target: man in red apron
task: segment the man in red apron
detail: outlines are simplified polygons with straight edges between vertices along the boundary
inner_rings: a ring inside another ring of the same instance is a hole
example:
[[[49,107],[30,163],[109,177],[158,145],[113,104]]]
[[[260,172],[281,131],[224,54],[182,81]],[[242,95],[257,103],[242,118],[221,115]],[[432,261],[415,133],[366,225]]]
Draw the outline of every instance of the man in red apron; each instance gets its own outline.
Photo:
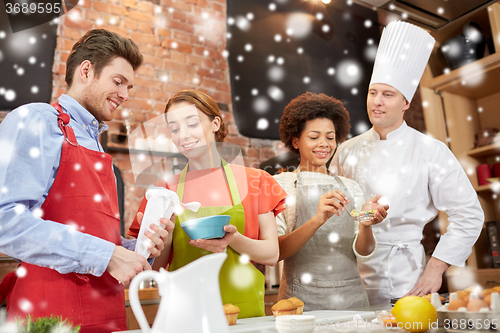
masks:
[[[123,283],[127,283],[138,273],[151,267],[142,256],[132,251],[135,244],[129,242],[122,244],[116,187],[111,156],[104,153],[98,141],[98,134],[107,128],[103,121],[113,120],[113,114],[117,107],[128,99],[128,90],[132,88],[134,72],[142,63],[143,58],[135,42],[113,33],[100,29],[87,32],[74,46],[67,62],[66,81],[68,85],[67,94],[62,95],[54,105],[35,103],[22,106],[8,115],[0,127],[0,141],[10,143],[10,157],[0,167],[0,183],[4,184],[0,204],[0,251],[23,261],[17,271],[17,280],[10,295],[9,319],[25,319],[28,314],[35,318],[56,315],[68,320],[74,325],[81,325],[81,333],[127,330]],[[156,246],[151,252],[159,256],[167,231],[152,228],[161,237],[150,236]]]

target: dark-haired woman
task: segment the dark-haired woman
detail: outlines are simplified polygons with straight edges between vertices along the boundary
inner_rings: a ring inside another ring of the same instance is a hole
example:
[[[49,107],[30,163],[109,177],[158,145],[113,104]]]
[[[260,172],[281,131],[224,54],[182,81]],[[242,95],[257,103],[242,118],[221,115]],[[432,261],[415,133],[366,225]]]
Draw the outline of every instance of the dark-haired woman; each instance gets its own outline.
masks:
[[[209,253],[227,251],[228,257],[222,267],[220,275],[220,286],[223,303],[232,303],[240,308],[239,318],[265,316],[264,295],[265,280],[263,274],[254,267],[252,261],[267,265],[276,265],[279,250],[276,231],[275,216],[282,211],[286,193],[281,187],[267,172],[229,163],[220,157],[216,144],[224,140],[226,129],[216,102],[209,96],[201,92],[193,90],[183,90],[174,95],[166,105],[166,118],[173,142],[181,153],[188,158],[188,164],[182,172],[168,181],[167,187],[178,194],[181,202],[198,201],[202,206],[196,214],[186,210],[176,218],[173,235],[167,242],[161,257],[155,263],[155,267],[168,265],[169,270],[175,270]],[[179,225],[187,220],[193,218],[222,214],[231,216],[230,225],[225,227],[226,235],[223,239],[206,239],[191,240]],[[129,235],[137,235],[140,226],[135,220],[130,229]],[[144,213],[146,198],[140,205],[139,211]]]
[[[280,285],[279,298],[297,297],[305,303],[304,310],[336,310],[370,305],[357,266],[357,260],[368,261],[376,248],[376,241],[370,226],[380,222],[387,216],[386,208],[377,202],[379,197],[372,198],[366,203],[376,209],[375,216],[366,222],[356,223],[349,213],[356,208],[354,197],[364,197],[361,188],[355,181],[329,173],[326,164],[335,152],[336,145],[347,138],[350,128],[348,113],[341,102],[324,94],[305,93],[292,100],[285,108],[280,123],[280,137],[286,147],[300,154],[300,164],[295,172],[285,172],[274,176],[289,195],[285,205],[285,211],[277,216],[280,253],[280,260],[284,260],[283,276]]]

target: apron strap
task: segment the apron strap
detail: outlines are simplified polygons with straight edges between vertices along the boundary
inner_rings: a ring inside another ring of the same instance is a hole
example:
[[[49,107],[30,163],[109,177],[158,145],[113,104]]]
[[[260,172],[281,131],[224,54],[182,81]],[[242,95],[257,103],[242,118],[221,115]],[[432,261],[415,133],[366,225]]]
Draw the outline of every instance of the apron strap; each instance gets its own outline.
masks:
[[[64,136],[65,141],[69,143],[74,146],[78,146],[78,145],[74,132],[69,124],[70,120],[70,116],[66,113],[63,110],[61,106],[58,102],[55,103],[51,105],[58,111],[58,124]]]
[[[404,255],[406,256],[408,260],[412,270],[414,271],[422,267],[422,263],[416,261],[414,252],[413,251],[413,247],[407,244],[403,244],[392,244],[388,260],[388,278],[390,290],[393,290],[393,286],[391,276],[391,260],[395,255],[398,250],[402,250]],[[385,243],[378,243],[383,245]]]

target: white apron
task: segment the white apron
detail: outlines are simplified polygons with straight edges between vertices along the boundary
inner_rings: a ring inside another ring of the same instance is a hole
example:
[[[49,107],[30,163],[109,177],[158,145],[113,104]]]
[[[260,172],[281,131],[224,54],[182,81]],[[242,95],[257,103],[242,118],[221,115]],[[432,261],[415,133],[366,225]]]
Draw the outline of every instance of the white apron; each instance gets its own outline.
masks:
[[[391,298],[399,298],[403,296],[413,288],[425,267],[425,256],[424,249],[419,239],[404,238],[391,233],[384,232],[376,235],[378,246],[376,251],[370,261],[363,263],[358,261],[358,266],[365,285],[369,300],[371,305],[385,303],[390,303]]]

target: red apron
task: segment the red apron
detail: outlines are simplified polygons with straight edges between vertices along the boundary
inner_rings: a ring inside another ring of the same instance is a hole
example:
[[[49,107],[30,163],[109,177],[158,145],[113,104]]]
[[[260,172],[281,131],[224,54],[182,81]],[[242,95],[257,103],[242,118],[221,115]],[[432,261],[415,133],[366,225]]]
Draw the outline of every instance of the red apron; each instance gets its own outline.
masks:
[[[112,168],[112,159],[110,155],[78,146],[72,127],[66,126],[71,118],[64,112],[59,104],[53,106],[59,111],[58,122],[64,136],[60,165],[53,185],[42,207],[44,219],[75,226],[76,230],[107,240],[117,245],[121,245],[119,213],[115,180]],[[124,293],[124,287],[106,271],[100,278],[90,274],[79,274],[75,273],[61,274],[55,270],[25,263],[21,264],[27,271],[26,277],[18,278],[13,289],[9,309],[9,320],[18,317],[25,319],[28,314],[35,318],[53,315],[65,317],[75,325],[81,325],[81,333],[121,331],[127,329]]]

